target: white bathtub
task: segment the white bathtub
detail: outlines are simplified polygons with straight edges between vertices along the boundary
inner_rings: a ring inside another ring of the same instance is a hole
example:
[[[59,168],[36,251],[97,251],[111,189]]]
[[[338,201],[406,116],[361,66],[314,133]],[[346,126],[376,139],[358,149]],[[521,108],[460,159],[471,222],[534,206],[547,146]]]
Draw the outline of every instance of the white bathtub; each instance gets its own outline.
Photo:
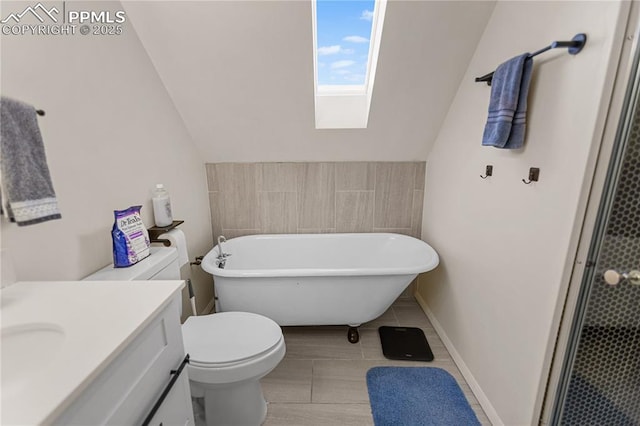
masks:
[[[214,247],[203,259],[202,268],[214,276],[218,311],[245,311],[265,315],[283,326],[300,325],[350,325],[349,339],[353,342],[358,340],[356,327],[382,315],[419,273],[429,271],[438,265],[439,259],[435,250],[423,241],[408,236],[388,233],[362,233],[358,234],[296,234],[244,236],[228,240],[222,244],[223,252],[230,254],[222,268],[218,266],[219,246]]]

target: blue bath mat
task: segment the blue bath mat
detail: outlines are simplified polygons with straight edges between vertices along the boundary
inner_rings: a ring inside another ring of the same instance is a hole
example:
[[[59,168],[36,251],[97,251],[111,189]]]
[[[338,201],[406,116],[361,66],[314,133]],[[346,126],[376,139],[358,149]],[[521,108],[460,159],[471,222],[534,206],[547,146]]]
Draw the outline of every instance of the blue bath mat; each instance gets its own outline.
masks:
[[[481,425],[454,378],[447,372],[439,368],[427,367],[373,367],[367,373],[367,384],[374,422],[375,426],[456,426]]]

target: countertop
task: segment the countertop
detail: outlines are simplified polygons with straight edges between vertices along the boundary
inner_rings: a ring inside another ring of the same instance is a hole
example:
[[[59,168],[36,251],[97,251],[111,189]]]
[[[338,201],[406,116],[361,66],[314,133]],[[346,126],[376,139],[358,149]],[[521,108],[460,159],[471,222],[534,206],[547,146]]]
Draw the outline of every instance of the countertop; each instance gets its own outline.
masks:
[[[1,423],[34,425],[54,421],[110,363],[180,291],[184,286],[184,281],[126,281],[19,282],[0,290],[2,340]],[[18,347],[20,356],[16,357]]]

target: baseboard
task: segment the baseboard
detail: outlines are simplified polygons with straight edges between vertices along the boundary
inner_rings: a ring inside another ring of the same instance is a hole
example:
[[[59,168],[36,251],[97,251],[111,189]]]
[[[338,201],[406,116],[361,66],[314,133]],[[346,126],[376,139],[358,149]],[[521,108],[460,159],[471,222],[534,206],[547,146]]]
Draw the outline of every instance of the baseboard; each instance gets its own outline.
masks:
[[[431,310],[426,302],[417,291],[415,297],[418,303],[430,321],[441,340],[450,354],[454,362],[470,387],[479,404],[493,425],[498,426],[504,426],[504,422],[500,418],[492,404],[482,390],[480,386],[458,352]]]

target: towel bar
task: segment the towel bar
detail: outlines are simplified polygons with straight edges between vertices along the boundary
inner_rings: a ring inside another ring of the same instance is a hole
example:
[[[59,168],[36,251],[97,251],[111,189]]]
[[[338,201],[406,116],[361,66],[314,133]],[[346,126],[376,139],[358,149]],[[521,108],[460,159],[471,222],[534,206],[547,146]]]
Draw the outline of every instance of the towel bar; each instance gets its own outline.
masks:
[[[578,54],[582,49],[586,43],[587,37],[585,33],[579,33],[574,36],[571,41],[553,41],[550,45],[545,47],[530,54],[529,57],[532,58],[551,49],[560,48],[567,48],[569,54],[574,55]],[[475,77],[475,82],[486,82],[490,87],[494,71],[480,77]]]

